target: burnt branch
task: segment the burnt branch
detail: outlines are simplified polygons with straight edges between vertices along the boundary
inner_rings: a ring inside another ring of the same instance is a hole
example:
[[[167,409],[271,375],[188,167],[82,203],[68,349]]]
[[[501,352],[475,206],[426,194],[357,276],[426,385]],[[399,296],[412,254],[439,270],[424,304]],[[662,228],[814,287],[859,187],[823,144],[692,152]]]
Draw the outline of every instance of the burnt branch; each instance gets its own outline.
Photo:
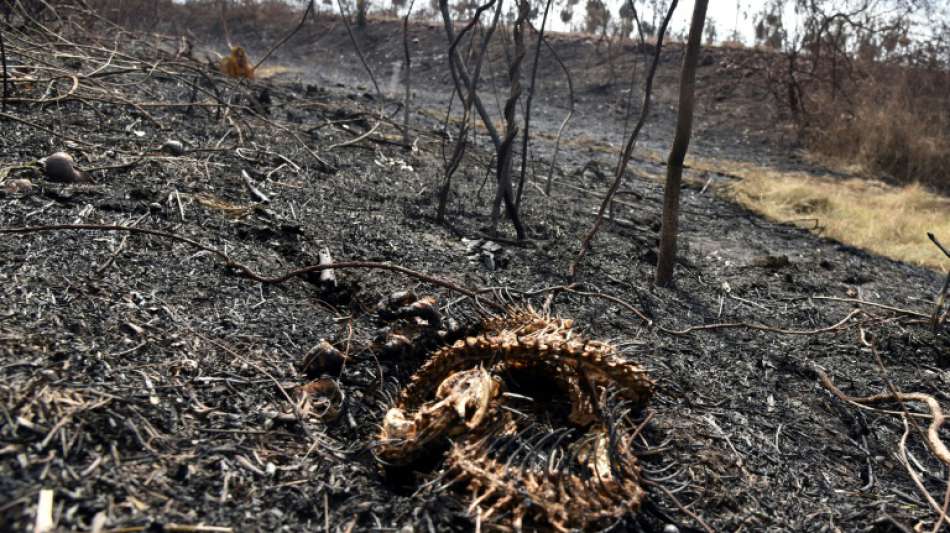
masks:
[[[408,33],[409,35],[409,18],[413,8],[415,0],[411,0],[403,20],[403,47],[406,73],[405,84],[403,127],[403,143],[411,148],[410,129],[409,125],[410,121],[411,88],[411,69],[412,59],[410,51]]]
[[[526,232],[519,215],[518,208],[514,200],[512,185],[512,173],[514,142],[519,132],[515,114],[518,101],[523,91],[521,83],[521,67],[526,51],[524,41],[524,32],[526,28],[526,22],[530,13],[530,6],[526,0],[521,0],[518,5],[518,14],[513,27],[514,54],[509,65],[508,77],[510,85],[508,98],[504,106],[505,136],[497,151],[497,165],[496,169],[497,189],[492,211],[492,230],[495,231],[500,214],[500,207],[503,202],[507,215],[515,227],[517,237],[520,241],[526,238]]]
[[[272,46],[253,67],[254,71],[269,58],[276,50],[282,46],[298,32],[302,28],[306,21],[308,16],[313,12],[314,6],[314,0],[310,0],[297,26],[293,29],[279,41]]]
[[[550,196],[552,183],[553,183],[557,159],[564,130],[575,113],[575,101],[573,81],[570,71],[552,45],[544,38],[544,43],[552,54],[552,56],[564,72],[568,86],[569,110],[558,129],[546,184],[545,187],[545,194]]]
[[[473,290],[450,281],[394,264],[365,261],[347,261],[313,265],[303,267],[272,276],[256,272],[251,267],[233,260],[225,252],[192,239],[164,231],[117,225],[78,224],[32,226],[15,228],[0,228],[0,234],[25,234],[58,231],[117,231],[156,236],[184,243],[217,256],[229,267],[237,270],[246,278],[265,284],[280,284],[306,274],[336,269],[371,269],[392,271],[454,291],[471,299],[478,304],[486,304],[493,309],[502,310],[502,306],[494,302],[483,299]]]
[[[466,149],[468,126],[472,107],[478,97],[477,88],[483,62],[490,41],[499,21],[502,6],[500,2],[497,7],[490,27],[482,39],[482,43],[475,60],[475,69],[463,98],[461,83],[453,68],[452,72],[456,90],[463,102],[463,114],[459,127],[458,137],[451,158],[446,164],[445,179],[439,194],[439,203],[437,217],[438,222],[444,222],[448,199],[451,188],[451,180],[462,160]],[[478,22],[482,13],[495,4],[495,0],[491,0],[485,4],[477,8],[472,20],[463,28],[452,42],[449,48],[449,57],[457,57],[457,47],[461,40]],[[446,116],[446,129],[447,131],[451,108]]]
[[[9,97],[9,85],[8,81],[9,77],[5,45],[3,37],[3,29],[0,27],[0,63],[2,63],[2,110],[6,113],[7,101]]]
[[[549,11],[553,0],[547,0],[535,47],[531,74],[530,83],[525,105],[524,129],[522,133],[522,146],[520,174],[515,203],[517,209],[520,209],[524,185],[526,177],[527,162],[530,133],[530,121],[533,97],[535,93],[536,82],[540,55],[543,38]]]
[[[465,96],[461,89],[462,85],[472,91],[475,85],[457,51],[449,54],[449,66],[459,98],[464,100]],[[490,116],[477,92],[473,96],[473,102],[493,143],[496,147],[500,146],[502,140]],[[443,20],[446,35],[450,43],[458,42],[450,14],[447,0],[440,0],[439,7]],[[503,0],[499,0],[500,4],[497,9],[501,10]],[[487,6],[491,6],[495,0],[490,0]]]

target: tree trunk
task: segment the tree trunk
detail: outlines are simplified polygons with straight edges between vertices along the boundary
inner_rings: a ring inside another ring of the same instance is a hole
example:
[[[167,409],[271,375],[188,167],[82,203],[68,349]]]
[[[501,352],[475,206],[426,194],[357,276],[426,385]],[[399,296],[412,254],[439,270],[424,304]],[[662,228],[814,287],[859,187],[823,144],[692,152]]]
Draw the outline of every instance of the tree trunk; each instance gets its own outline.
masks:
[[[492,231],[495,231],[499,216],[500,205],[503,201],[508,216],[515,228],[518,240],[525,240],[526,231],[521,221],[513,193],[512,178],[513,158],[516,138],[519,130],[516,120],[516,107],[522,92],[521,79],[521,67],[526,51],[524,41],[525,26],[530,14],[530,6],[527,0],[519,0],[518,5],[518,15],[513,25],[514,54],[509,65],[509,74],[510,92],[504,107],[505,129],[505,137],[497,149],[497,192],[492,212]]]
[[[668,160],[660,243],[655,281],[656,285],[667,286],[672,282],[678,232],[678,226],[681,180],[684,160],[687,152],[691,134],[694,105],[695,78],[708,0],[696,0],[681,75],[677,126],[674,141]]]

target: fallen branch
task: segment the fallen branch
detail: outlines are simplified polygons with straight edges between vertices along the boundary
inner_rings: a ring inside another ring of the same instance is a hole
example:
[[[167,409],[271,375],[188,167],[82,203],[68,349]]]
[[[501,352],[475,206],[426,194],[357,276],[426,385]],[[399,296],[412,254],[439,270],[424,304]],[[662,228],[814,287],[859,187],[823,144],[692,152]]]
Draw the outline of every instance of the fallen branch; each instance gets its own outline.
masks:
[[[369,130],[355,138],[341,143],[334,144],[327,148],[328,151],[331,150],[356,144],[373,134],[380,126],[381,122],[377,121]]]
[[[480,298],[476,291],[461,286],[450,281],[394,264],[364,261],[348,261],[307,266],[274,276],[269,276],[256,272],[249,267],[232,259],[224,252],[189,238],[158,230],[117,225],[77,224],[53,225],[33,226],[14,228],[0,228],[0,234],[23,234],[58,231],[121,231],[156,236],[181,242],[210,253],[222,259],[227,266],[238,270],[246,277],[255,281],[266,284],[279,284],[308,273],[336,269],[372,269],[396,272],[463,294],[478,304],[486,304],[498,311],[504,311],[503,305]]]
[[[833,301],[845,303],[851,303],[870,306],[920,318],[929,318],[929,315],[915,311],[864,300],[852,298],[845,298],[826,296],[811,296],[807,299]]]
[[[926,434],[926,441],[931,451],[937,459],[950,467],[950,451],[940,439],[939,434],[940,429],[945,421],[945,417],[937,400],[928,394],[920,393],[904,393],[896,392],[881,393],[869,396],[857,397],[845,394],[833,384],[826,372],[816,366],[812,368],[819,377],[821,384],[830,392],[843,401],[853,404],[867,405],[891,401],[903,402],[910,401],[926,403],[930,411],[932,418]]]
[[[947,516],[946,511],[946,505],[942,508],[927,490],[919,476],[910,463],[906,448],[906,442],[910,432],[910,428],[908,422],[908,417],[904,416],[902,419],[904,426],[904,431],[898,445],[898,459],[905,468],[918,490],[925,498],[932,508],[938,513],[937,528],[943,521],[950,521]]]

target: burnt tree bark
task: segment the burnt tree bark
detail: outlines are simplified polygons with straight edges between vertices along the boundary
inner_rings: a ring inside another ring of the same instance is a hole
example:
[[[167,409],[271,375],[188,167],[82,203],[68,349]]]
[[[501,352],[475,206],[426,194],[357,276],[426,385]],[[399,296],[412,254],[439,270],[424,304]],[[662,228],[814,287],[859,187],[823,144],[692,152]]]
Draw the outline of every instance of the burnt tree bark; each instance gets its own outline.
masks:
[[[524,38],[525,26],[530,13],[530,6],[527,0],[521,0],[518,4],[518,15],[513,25],[514,52],[509,67],[509,79],[510,87],[509,96],[504,106],[505,136],[497,150],[497,190],[492,212],[492,232],[496,231],[500,213],[500,207],[503,203],[508,216],[515,228],[518,240],[525,240],[526,231],[520,219],[518,208],[515,202],[512,183],[512,170],[514,144],[519,130],[516,120],[516,106],[522,93],[521,76],[521,67],[526,52]]]
[[[522,133],[521,164],[520,175],[515,202],[516,208],[520,211],[523,190],[526,177],[526,172],[528,161],[528,151],[530,136],[530,121],[533,97],[535,93],[536,81],[542,44],[549,10],[552,4],[552,0],[547,0],[544,11],[540,28],[538,31],[537,43],[535,48],[529,88],[525,104],[524,129]]]
[[[3,39],[2,29],[0,29],[0,62],[2,62],[2,109],[5,113],[9,96],[8,70],[6,56],[5,45]]]
[[[447,163],[443,185],[439,193],[439,202],[437,214],[437,220],[441,223],[445,222],[445,217],[448,199],[451,188],[452,177],[462,161],[466,148],[469,119],[473,105],[481,105],[478,98],[477,89],[484,58],[487,54],[487,48],[499,22],[502,8],[502,2],[498,3],[491,24],[486,31],[476,56],[474,70],[470,78],[466,78],[465,91],[463,91],[461,75],[464,64],[456,64],[452,58],[458,58],[457,48],[462,38],[475,26],[480,23],[480,17],[483,12],[495,5],[495,0],[489,0],[486,4],[477,7],[472,19],[454,38],[449,46],[450,68],[455,86],[463,105],[463,116],[460,122],[458,137],[451,158]],[[446,116],[446,132],[449,124],[451,106]],[[448,16],[447,8],[444,13]],[[494,143],[497,149],[498,143]]]
[[[415,0],[410,0],[406,13],[403,19],[403,47],[406,73],[405,78],[404,112],[403,121],[403,141],[407,148],[411,150],[411,142],[409,126],[410,122],[411,86],[411,57],[408,34],[409,34],[409,18],[413,8]]]
[[[672,280],[677,244],[681,181],[684,161],[690,141],[694,106],[695,78],[708,0],[697,0],[694,8],[682,70],[680,84],[678,118],[674,141],[668,160],[661,233],[655,284],[661,286],[668,286]]]

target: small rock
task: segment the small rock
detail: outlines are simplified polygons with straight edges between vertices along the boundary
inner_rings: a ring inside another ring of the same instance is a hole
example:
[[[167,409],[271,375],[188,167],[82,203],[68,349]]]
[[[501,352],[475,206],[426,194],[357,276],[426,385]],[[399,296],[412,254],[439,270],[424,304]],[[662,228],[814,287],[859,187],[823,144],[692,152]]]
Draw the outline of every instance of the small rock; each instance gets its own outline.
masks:
[[[18,193],[22,192],[27,193],[31,192],[33,188],[32,182],[28,179],[21,178],[19,179],[14,179],[4,182],[4,191],[9,194]]]
[[[482,249],[488,252],[495,253],[502,250],[503,248],[501,245],[493,241],[487,241],[482,245]]]
[[[180,156],[185,153],[185,149],[184,145],[180,141],[169,139],[161,146],[161,151],[168,153],[174,156]]]
[[[389,359],[400,359],[411,351],[413,344],[409,338],[400,334],[392,332],[387,332],[384,338],[382,345],[381,355]]]
[[[85,181],[83,176],[75,167],[75,161],[67,152],[57,152],[49,156],[40,160],[44,173],[49,180],[62,183],[75,183]]]
[[[302,366],[302,370],[308,377],[315,378],[325,375],[329,375],[338,376],[342,370],[345,359],[344,355],[336,348],[326,340],[321,340],[317,345],[308,352],[304,359]]]

